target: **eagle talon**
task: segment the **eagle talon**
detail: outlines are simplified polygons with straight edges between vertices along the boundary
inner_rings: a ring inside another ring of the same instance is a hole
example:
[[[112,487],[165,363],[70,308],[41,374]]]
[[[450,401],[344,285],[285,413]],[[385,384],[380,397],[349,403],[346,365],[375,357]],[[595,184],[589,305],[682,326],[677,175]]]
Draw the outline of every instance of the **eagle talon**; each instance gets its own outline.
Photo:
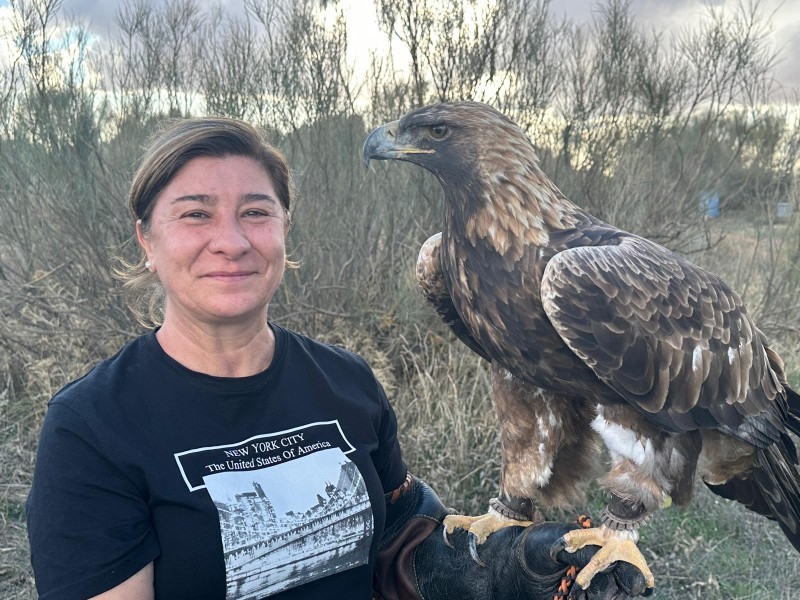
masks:
[[[480,558],[477,551],[477,544],[478,540],[477,536],[473,533],[469,531],[469,547],[470,555],[473,561],[480,566],[485,568],[488,566]]]
[[[565,549],[567,545],[565,538],[562,536],[553,543],[550,548],[549,552],[551,560],[555,562],[557,561],[557,554],[561,551]]]
[[[442,534],[444,543],[448,548],[454,549],[454,547],[450,542],[448,538],[447,532],[447,528],[443,526],[442,530]]]

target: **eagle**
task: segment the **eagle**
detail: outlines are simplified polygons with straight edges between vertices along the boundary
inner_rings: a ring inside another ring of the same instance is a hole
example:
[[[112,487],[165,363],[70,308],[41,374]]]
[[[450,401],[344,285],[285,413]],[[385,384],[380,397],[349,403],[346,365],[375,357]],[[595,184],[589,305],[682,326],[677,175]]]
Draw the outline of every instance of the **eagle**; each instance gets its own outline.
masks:
[[[650,588],[654,577],[637,546],[639,528],[657,511],[670,504],[688,505],[697,475],[718,496],[736,501],[776,522],[795,548],[800,550],[800,475],[796,448],[788,432],[800,435],[800,397],[787,383],[783,361],[751,319],[740,297],[722,279],[656,243],[603,222],[572,203],[542,171],[531,139],[509,117],[478,101],[426,105],[374,130],[364,142],[363,160],[404,160],[432,172],[443,188],[445,209],[442,230],[423,243],[417,263],[417,280],[424,295],[455,336],[491,364],[492,396],[499,422],[502,459],[498,498],[491,498],[486,516],[448,516],[446,530],[469,529],[474,559],[480,563],[477,547],[493,532],[510,525],[532,525],[542,520],[540,509],[563,506],[579,497],[580,478],[599,451],[598,437],[610,451],[610,470],[599,480],[609,499],[597,526],[568,533],[554,548],[572,551],[591,543],[602,547],[591,563],[578,574],[577,582],[585,589],[594,574],[620,559],[640,567]]]

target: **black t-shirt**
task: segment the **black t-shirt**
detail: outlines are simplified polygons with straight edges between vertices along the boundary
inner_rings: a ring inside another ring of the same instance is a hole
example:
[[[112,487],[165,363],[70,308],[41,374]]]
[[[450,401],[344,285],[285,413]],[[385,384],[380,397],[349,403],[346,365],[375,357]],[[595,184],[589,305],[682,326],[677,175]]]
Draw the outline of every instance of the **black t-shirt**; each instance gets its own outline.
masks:
[[[383,391],[363,358],[273,325],[277,348],[270,368],[256,375],[242,378],[219,378],[191,371],[165,354],[152,332],[132,342],[82,378],[66,386],[50,402],[43,426],[33,483],[27,505],[30,545],[38,591],[43,598],[85,598],[113,588],[154,560],[156,598],[192,598],[370,598],[372,569],[385,516],[383,494],[401,485],[406,473],[396,438],[396,420]]]

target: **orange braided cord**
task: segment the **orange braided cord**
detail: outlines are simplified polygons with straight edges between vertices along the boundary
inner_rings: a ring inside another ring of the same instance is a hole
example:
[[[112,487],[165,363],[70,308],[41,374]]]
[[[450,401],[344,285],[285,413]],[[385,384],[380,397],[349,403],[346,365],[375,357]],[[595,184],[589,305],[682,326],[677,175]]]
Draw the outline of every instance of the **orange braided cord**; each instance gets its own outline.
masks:
[[[570,566],[559,584],[555,595],[554,596],[554,600],[558,600],[560,598],[565,598],[568,594],[571,587],[575,580],[580,569],[575,566]],[[587,529],[592,527],[591,518],[586,515],[579,515],[576,521],[582,528]]]

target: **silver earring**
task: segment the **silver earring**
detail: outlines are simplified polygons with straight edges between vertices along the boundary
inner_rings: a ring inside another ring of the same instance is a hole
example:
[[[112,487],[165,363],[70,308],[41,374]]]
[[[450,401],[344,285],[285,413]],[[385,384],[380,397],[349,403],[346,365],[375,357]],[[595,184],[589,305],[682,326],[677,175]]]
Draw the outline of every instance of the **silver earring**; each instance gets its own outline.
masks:
[[[144,265],[146,269],[152,271],[152,264],[150,260],[146,261]]]

